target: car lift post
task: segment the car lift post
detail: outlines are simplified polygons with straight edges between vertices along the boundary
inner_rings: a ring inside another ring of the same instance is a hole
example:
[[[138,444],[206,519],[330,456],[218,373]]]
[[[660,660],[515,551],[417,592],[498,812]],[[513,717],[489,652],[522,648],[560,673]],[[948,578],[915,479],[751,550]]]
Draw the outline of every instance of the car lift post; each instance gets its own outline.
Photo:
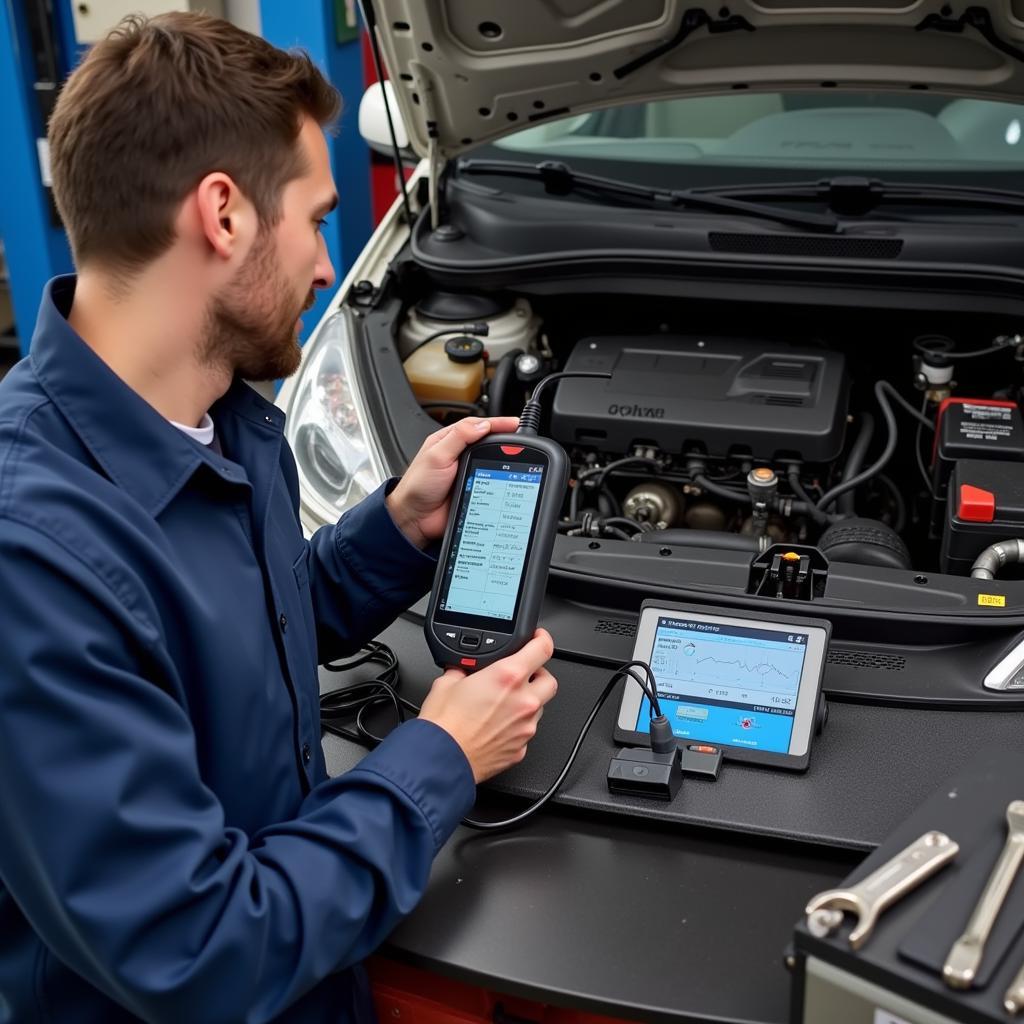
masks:
[[[27,354],[43,287],[48,278],[72,270],[70,253],[64,232],[52,212],[52,202],[42,176],[38,142],[45,134],[44,118],[45,90],[56,83],[47,83],[49,72],[41,78],[37,64],[38,52],[33,49],[28,20],[30,14],[43,16],[48,34],[58,83],[65,75],[66,33],[60,26],[71,17],[68,0],[59,0],[50,12],[42,0],[28,0],[14,3],[0,2],[0,119],[0,128],[4,157],[0,174],[0,237],[4,245],[17,333],[22,354]]]

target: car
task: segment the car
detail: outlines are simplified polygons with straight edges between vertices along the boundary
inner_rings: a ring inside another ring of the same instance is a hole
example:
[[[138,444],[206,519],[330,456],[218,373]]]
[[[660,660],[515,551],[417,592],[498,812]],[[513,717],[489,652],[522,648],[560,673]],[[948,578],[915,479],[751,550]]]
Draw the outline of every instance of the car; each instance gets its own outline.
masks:
[[[608,381],[562,380],[542,422],[573,465],[541,620],[555,636],[560,680],[629,658],[641,602],[649,597],[726,609],[827,618],[833,631],[823,684],[833,712],[805,777],[742,768],[719,794],[656,809],[616,800],[597,783],[571,779],[557,803],[590,809],[621,839],[636,817],[862,856],[980,747],[1017,744],[1024,701],[1024,130],[1024,27],[1008,3],[831,6],[755,2],[699,7],[666,0],[595,3],[376,0],[364,6],[391,80],[368,90],[359,113],[364,137],[414,173],[352,267],[278,397],[299,469],[303,525],[310,531],[333,520],[406,464],[430,431],[466,415],[516,414],[542,375],[567,369],[610,372]],[[589,701],[583,683],[564,688],[526,762],[496,781],[496,788],[523,797],[544,791],[544,767],[568,747]],[[427,681],[421,604],[394,627],[420,681]],[[789,553],[801,569],[786,576]]]

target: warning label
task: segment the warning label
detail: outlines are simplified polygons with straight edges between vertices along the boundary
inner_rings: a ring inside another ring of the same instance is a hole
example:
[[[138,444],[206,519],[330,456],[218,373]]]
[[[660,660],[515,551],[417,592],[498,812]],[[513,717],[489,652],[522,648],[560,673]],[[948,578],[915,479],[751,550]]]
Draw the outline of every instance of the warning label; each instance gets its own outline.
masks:
[[[959,434],[963,440],[997,441],[1010,438],[1014,432],[1013,407],[1008,407],[968,404],[959,405],[962,416],[959,425]]]

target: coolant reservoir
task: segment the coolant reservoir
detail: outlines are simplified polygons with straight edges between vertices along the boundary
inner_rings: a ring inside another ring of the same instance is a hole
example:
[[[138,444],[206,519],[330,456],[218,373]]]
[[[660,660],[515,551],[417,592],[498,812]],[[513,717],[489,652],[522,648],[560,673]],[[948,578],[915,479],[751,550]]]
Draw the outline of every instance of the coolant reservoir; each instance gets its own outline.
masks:
[[[449,343],[462,340],[442,337],[425,344],[414,351],[404,363],[404,369],[414,393],[420,402],[447,401],[474,403],[480,398],[485,365],[481,354],[470,361],[458,361],[450,356],[446,350],[446,345],[450,348],[458,347]]]
[[[490,363],[495,363],[508,352],[517,349],[525,351],[535,350],[541,322],[525,299],[518,298],[511,302],[486,296],[454,295],[447,293],[434,293],[413,308],[399,330],[399,352],[403,355],[436,331],[473,322],[488,323],[489,334],[483,339]]]

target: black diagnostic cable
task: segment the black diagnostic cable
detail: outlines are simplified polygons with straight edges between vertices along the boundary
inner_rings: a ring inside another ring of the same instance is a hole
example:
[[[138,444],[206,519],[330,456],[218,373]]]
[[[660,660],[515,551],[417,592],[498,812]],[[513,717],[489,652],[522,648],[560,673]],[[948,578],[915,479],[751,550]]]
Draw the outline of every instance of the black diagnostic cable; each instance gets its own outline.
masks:
[[[420,707],[399,696],[398,691],[400,683],[398,660],[391,648],[378,641],[371,641],[362,648],[362,653],[346,661],[326,663],[323,668],[331,672],[347,672],[366,664],[381,665],[381,672],[374,678],[325,692],[320,696],[321,729],[340,737],[371,747],[381,743],[384,737],[375,735],[365,724],[364,717],[371,709],[387,703],[394,707],[398,725],[405,721],[406,712],[418,713]],[[352,728],[343,724],[351,721]]]
[[[419,713],[420,707],[398,696],[399,662],[392,650],[380,641],[372,641],[365,646],[362,654],[347,661],[327,664],[325,668],[333,672],[348,671],[369,663],[382,665],[382,673],[370,680],[352,684],[322,694],[320,700],[322,728],[329,733],[372,748],[384,740],[366,727],[362,717],[377,705],[390,704],[395,708],[397,724],[405,721],[405,712]],[[513,827],[531,816],[547,803],[565,780],[597,715],[617,684],[628,676],[638,683],[650,701],[652,749],[663,753],[673,749],[676,744],[667,718],[661,710],[655,677],[649,665],[642,661],[630,661],[619,666],[609,679],[590,711],[559,774],[545,793],[521,812],[510,818],[491,822],[465,818],[460,824],[479,831],[497,831]],[[353,719],[354,729],[340,724]],[[636,669],[643,669],[643,677]]]
[[[631,677],[639,684],[648,698],[651,708],[650,729],[652,750],[663,753],[676,749],[676,741],[667,718],[661,711],[655,678],[648,663],[641,661],[631,661],[620,665],[609,679],[590,711],[559,774],[545,793],[521,812],[513,817],[492,822],[480,821],[466,817],[461,821],[462,826],[481,831],[497,831],[514,827],[535,813],[548,802],[562,784],[572,767],[593,722],[616,685],[626,677]],[[647,679],[641,677],[636,668],[642,668]]]
[[[519,423],[516,433],[528,436],[537,436],[541,420],[542,410],[539,400],[540,393],[554,382],[565,379],[610,379],[613,374],[605,372],[563,371],[549,374],[540,380],[523,409],[519,419]]]

